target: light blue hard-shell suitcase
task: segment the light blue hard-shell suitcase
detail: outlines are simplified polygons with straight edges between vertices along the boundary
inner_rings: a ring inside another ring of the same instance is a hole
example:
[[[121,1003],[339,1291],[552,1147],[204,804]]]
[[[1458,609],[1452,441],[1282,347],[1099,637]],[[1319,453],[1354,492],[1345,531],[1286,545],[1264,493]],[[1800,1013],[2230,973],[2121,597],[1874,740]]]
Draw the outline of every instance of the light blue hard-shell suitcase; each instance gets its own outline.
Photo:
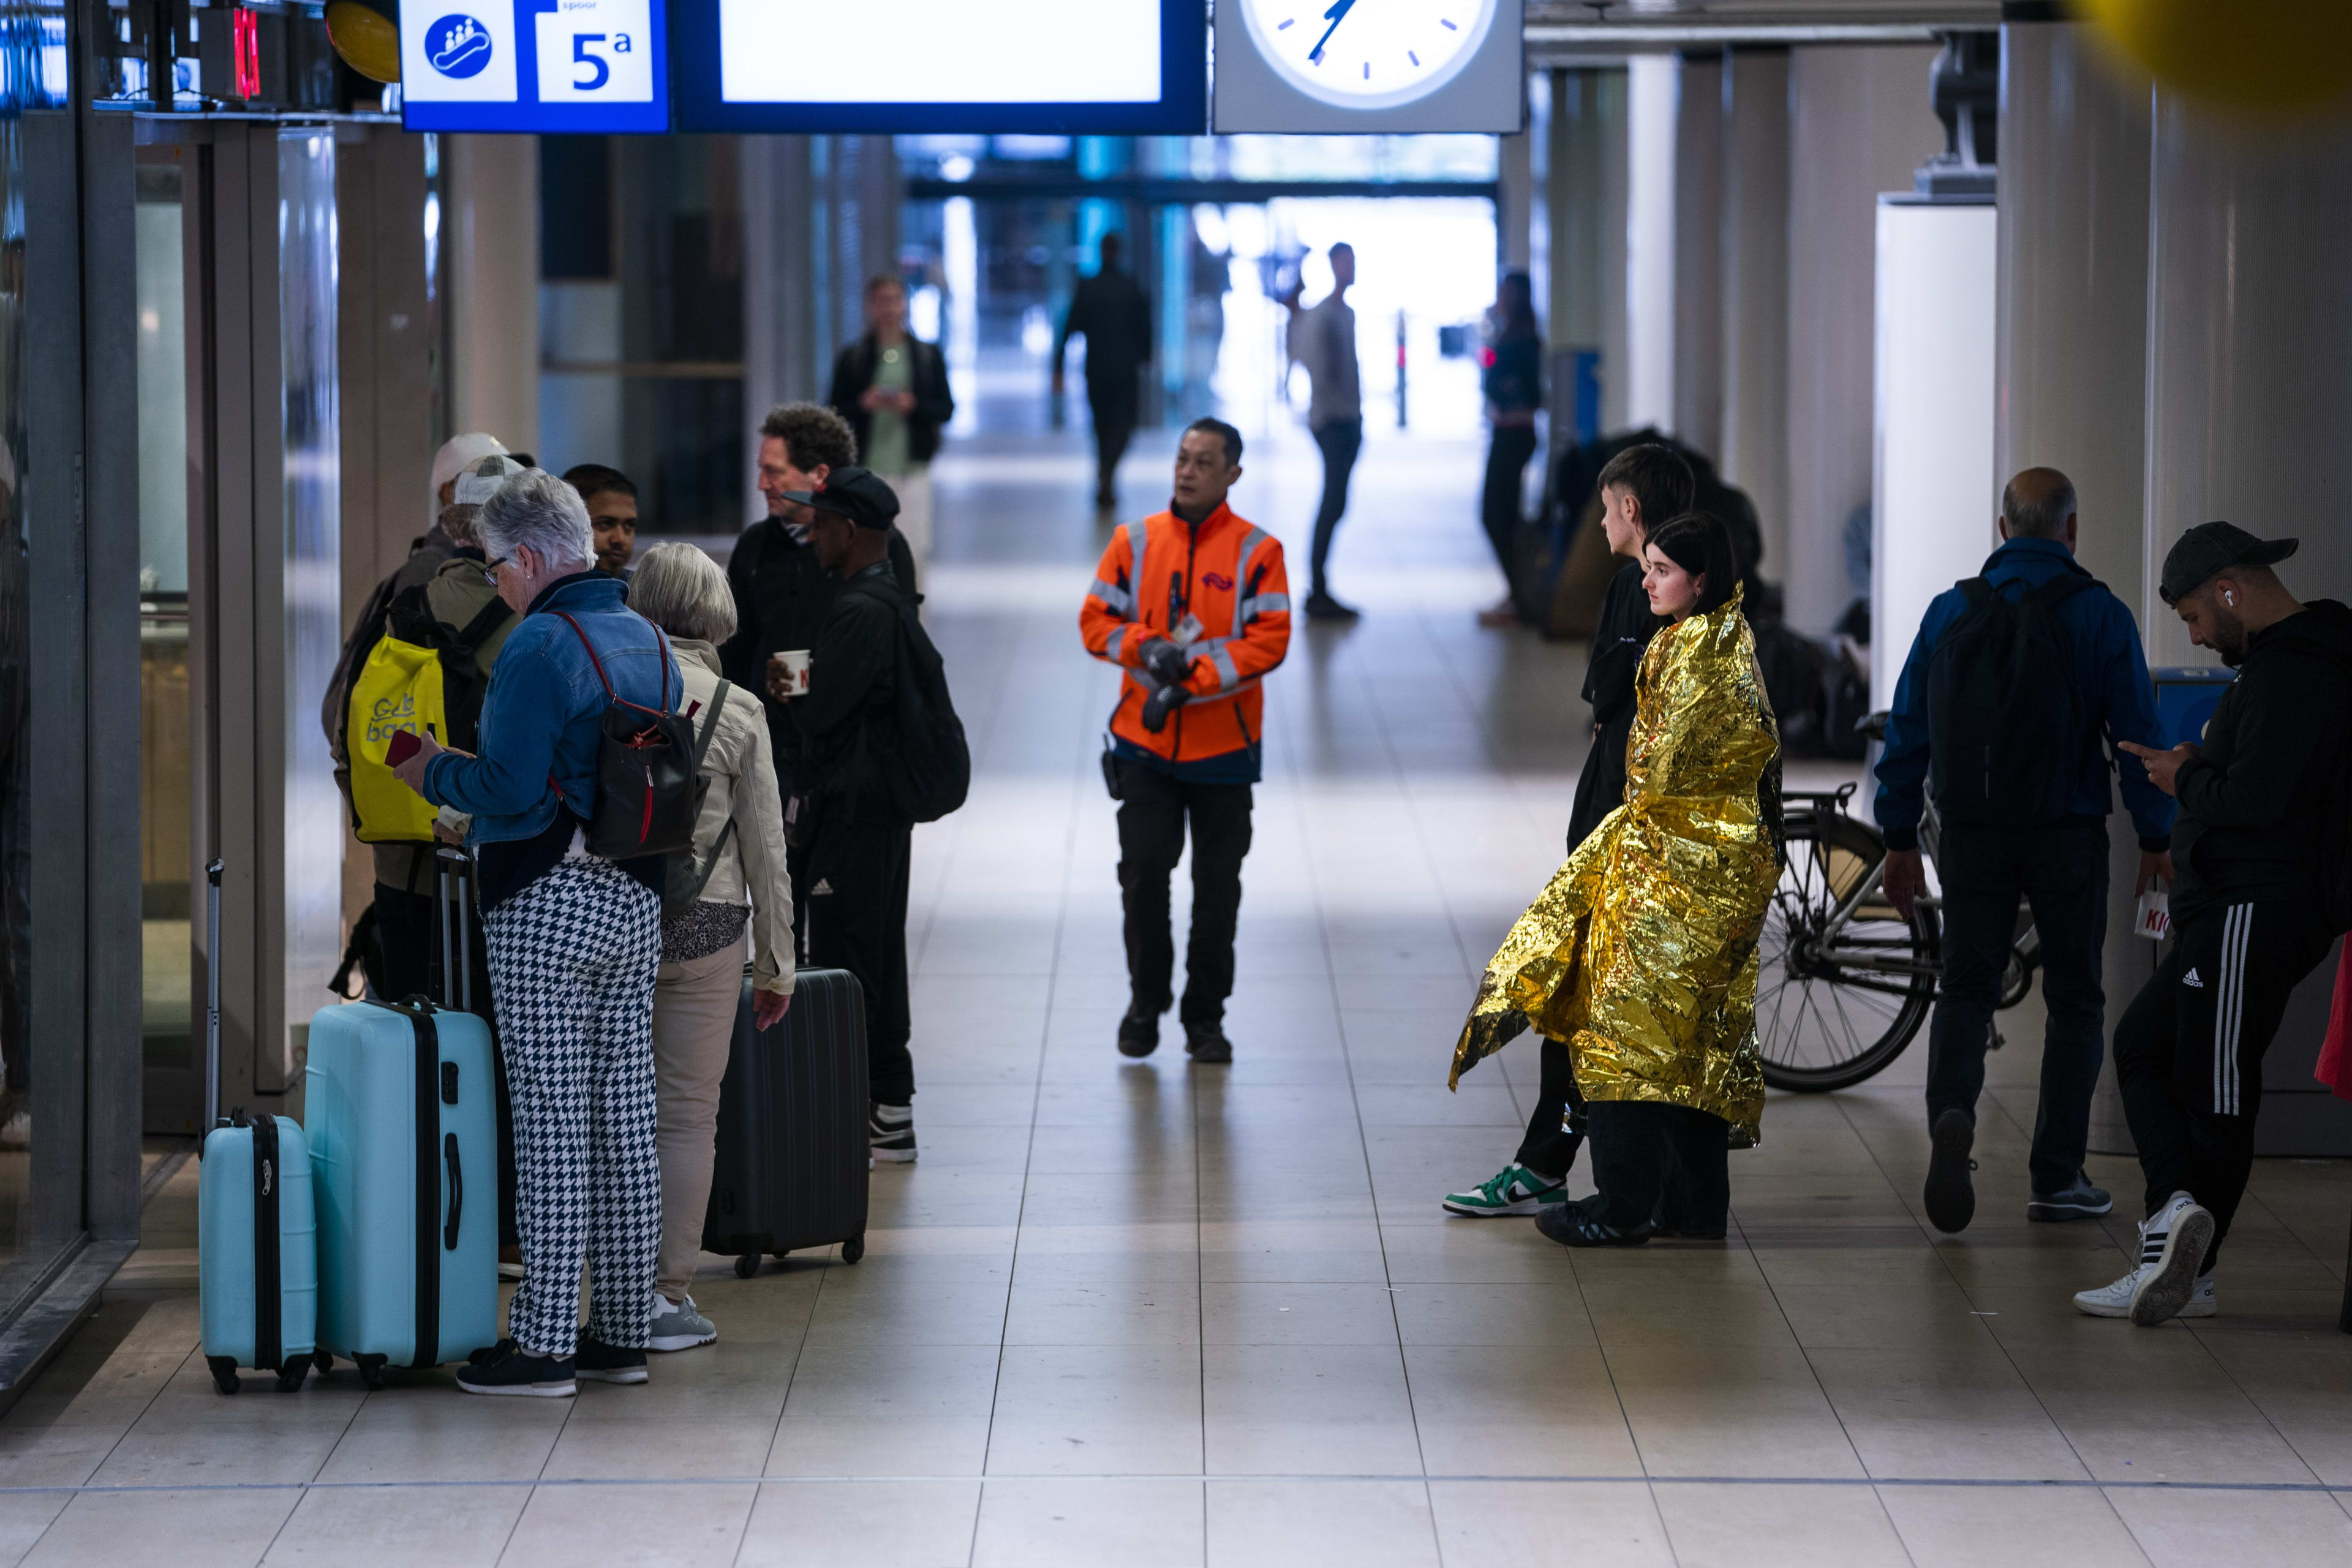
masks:
[[[490,1028],[483,1018],[415,997],[396,1005],[373,1001],[323,1008],[310,1023],[306,1087],[319,1230],[319,1337],[322,1367],[329,1353],[353,1359],[369,1388],[381,1387],[386,1365],[420,1368],[464,1360],[499,1340],[497,1174]],[[463,955],[443,973],[466,973]]]
[[[313,1194],[308,1146],[300,1125],[289,1119],[263,1114],[248,1119],[242,1109],[207,1131],[199,1147],[199,1300],[201,1347],[216,1386],[226,1395],[239,1390],[238,1366],[271,1372],[281,1393],[301,1387],[315,1347],[317,1268]],[[215,858],[207,868],[206,1117],[219,1104],[221,889],[223,862]]]
[[[310,1152],[302,1128],[293,1120],[258,1113],[247,1121],[241,1111],[236,1121],[211,1129],[204,1140],[199,1181],[199,1276],[201,1346],[218,1391],[233,1395],[241,1384],[236,1369],[247,1366],[274,1374],[281,1393],[299,1390],[314,1355],[318,1295],[316,1233]]]

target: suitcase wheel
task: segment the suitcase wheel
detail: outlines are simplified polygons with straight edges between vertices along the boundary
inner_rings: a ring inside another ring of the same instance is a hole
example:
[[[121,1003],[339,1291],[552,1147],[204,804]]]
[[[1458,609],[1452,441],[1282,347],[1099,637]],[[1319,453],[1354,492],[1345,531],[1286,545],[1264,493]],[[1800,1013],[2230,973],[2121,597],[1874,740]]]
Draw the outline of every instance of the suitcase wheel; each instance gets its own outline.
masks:
[[[761,1260],[760,1253],[752,1252],[739,1257],[736,1260],[735,1270],[739,1278],[748,1279],[753,1278],[760,1268]]]
[[[841,1255],[845,1263],[856,1265],[862,1258],[866,1251],[864,1236],[862,1232],[844,1241],[841,1247]]]
[[[276,1390],[281,1394],[299,1392],[311,1367],[313,1357],[308,1353],[289,1358],[278,1372],[276,1378]]]
[[[363,1384],[370,1391],[380,1391],[386,1386],[385,1371],[388,1358],[383,1355],[363,1355],[353,1358]]]
[[[316,1371],[323,1377],[331,1372],[334,1364],[332,1354],[324,1349],[316,1351],[314,1361]]]
[[[774,1259],[781,1261],[788,1257],[790,1249],[779,1249],[771,1255]]]
[[[241,1382],[236,1373],[234,1362],[228,1357],[208,1357],[206,1363],[217,1391],[224,1395],[233,1395],[239,1392]]]

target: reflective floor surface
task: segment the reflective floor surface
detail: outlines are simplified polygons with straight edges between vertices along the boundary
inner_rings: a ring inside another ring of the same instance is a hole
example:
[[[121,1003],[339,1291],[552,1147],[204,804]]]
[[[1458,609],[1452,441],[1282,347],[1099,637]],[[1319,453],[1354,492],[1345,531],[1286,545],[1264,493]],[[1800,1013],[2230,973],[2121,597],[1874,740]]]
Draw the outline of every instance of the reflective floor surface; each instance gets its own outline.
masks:
[[[1337,583],[1370,612],[1352,630],[1306,634],[1269,687],[1268,764],[1249,863],[1230,1069],[1190,1068],[1177,1048],[1132,1064],[1111,1046],[1124,999],[1112,816],[1094,761],[1113,682],[1080,655],[1075,615],[1098,543],[1076,435],[969,446],[940,467],[941,548],[929,610],[973,738],[979,774],[969,808],[917,837],[917,1166],[878,1170],[864,1262],[799,1255],[745,1281],[713,1257],[697,1289],[720,1342],[658,1361],[647,1387],[585,1386],[576,1403],[466,1399],[438,1375],[369,1395],[347,1371],[297,1395],[216,1396],[195,1353],[192,1165],[152,1205],[147,1245],[63,1357],[0,1424],[0,1562],[106,1563],[1120,1565],[1933,1564],[2326,1563],[2352,1561],[2352,1344],[2335,1331],[2347,1188],[2340,1166],[2265,1162],[2221,1276],[2221,1317],[2149,1331],[2075,1316],[2067,1296],[2122,1271],[2128,1224],[2027,1226],[2022,1216],[2038,1026],[2029,1002],[1991,1068],[1975,1227],[1940,1239],[1921,1220],[1923,1043],[1860,1090],[1770,1103],[1761,1149],[1735,1156],[1733,1239],[1572,1256],[1517,1220],[1446,1219],[1438,1196],[1492,1173],[1517,1143],[1534,1081],[1524,1043],[1445,1092],[1446,1055],[1486,954],[1558,858],[1580,742],[1581,651],[1476,628],[1471,612],[1498,588],[1474,520],[1478,452],[1373,433]],[[1312,450],[1296,435],[1251,453],[1237,507],[1299,542],[1316,479]],[[1130,501],[1163,495],[1164,433],[1129,465]],[[2101,1158],[2093,1168],[2130,1205],[2130,1163]]]

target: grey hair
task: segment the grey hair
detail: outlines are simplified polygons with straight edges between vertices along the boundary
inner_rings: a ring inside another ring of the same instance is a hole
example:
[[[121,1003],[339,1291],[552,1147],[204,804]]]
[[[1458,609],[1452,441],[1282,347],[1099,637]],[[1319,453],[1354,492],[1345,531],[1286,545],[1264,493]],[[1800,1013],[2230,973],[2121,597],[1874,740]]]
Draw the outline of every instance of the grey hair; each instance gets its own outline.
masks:
[[[2077,493],[2072,482],[2054,469],[2040,468],[2022,471],[2003,489],[2002,515],[2011,536],[2054,540],[2063,538],[2067,519],[2077,512]]]
[[[477,523],[481,544],[492,560],[511,560],[520,549],[530,548],[551,567],[574,566],[584,570],[594,559],[593,532],[587,510],[578,491],[557,477],[535,467],[509,479],[482,508]]]
[[[654,546],[642,556],[633,573],[627,597],[629,606],[647,620],[676,636],[715,643],[724,642],[733,636],[739,625],[732,593],[725,574],[711,557],[693,543],[676,542]]]
[[[453,503],[441,510],[439,523],[445,534],[457,545],[479,545],[478,521],[482,508],[480,504]]]

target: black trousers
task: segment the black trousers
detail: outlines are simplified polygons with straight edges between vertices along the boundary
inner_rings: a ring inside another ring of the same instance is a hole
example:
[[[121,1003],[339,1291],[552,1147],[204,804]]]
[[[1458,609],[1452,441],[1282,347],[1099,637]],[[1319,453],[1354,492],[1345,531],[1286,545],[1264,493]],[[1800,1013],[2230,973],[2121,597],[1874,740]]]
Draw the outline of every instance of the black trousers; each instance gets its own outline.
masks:
[[[1599,1219],[1621,1230],[1633,1230],[1654,1220],[1671,1230],[1708,1235],[1725,1228],[1728,1214],[1727,1123],[1711,1113],[1680,1106],[1643,1101],[1593,1101],[1586,1107]]]
[[[378,997],[391,1002],[422,994],[438,1003],[443,995],[442,963],[434,898],[378,883],[373,889],[378,937],[384,973],[369,975]],[[499,1245],[520,1245],[515,1213],[517,1176],[510,1097],[502,1050],[491,1050],[499,1202]],[[486,942],[478,909],[468,902],[467,951],[470,958],[473,1011],[497,1030]],[[453,985],[447,994],[463,996],[461,988]]]
[[[2108,893],[2109,845],[2105,820],[2075,817],[2048,827],[2011,829],[1948,825],[1943,831],[1939,866],[1944,897],[1941,981],[1930,1026],[1927,1101],[1930,1125],[1947,1110],[1958,1108],[1974,1120],[2000,983],[2015,934],[2020,895],[2029,902],[2042,946],[2042,984],[2047,1016],[2038,1109],[2028,1168],[2033,1192],[2060,1192],[2078,1175],[2085,1154],[2089,1111],[2102,1058],[2104,1029],[2102,964]]]
[[[1513,581],[1518,534],[1525,520],[1522,513],[1524,468],[1537,447],[1537,434],[1532,426],[1497,426],[1494,430],[1486,468],[1482,499],[1482,522],[1507,584]]]
[[[2177,1191],[2186,1191],[2216,1218],[2215,1240],[2204,1265],[2210,1268],[2244,1193],[2251,1171],[2262,1086],[2262,1063],[2293,990],[2327,955],[2335,941],[2320,913],[2290,900],[2257,900],[2196,911],[2176,921],[2170,950],[2118,1022],[2115,1044],[2118,1082],[2145,1176],[2145,1212],[2151,1215]]]
[[[1538,1092],[1535,1108],[1514,1161],[1538,1174],[1555,1179],[1565,1179],[1586,1136],[1580,1129],[1588,1109],[1575,1083],[1572,1052],[1567,1044],[1546,1037],[1540,1043]]]
[[[1240,871],[1251,843],[1252,785],[1186,783],[1126,757],[1118,762],[1122,799],[1118,812],[1125,943],[1135,1006],[1156,1016],[1171,1001],[1174,961],[1170,883],[1184,847],[1188,820],[1192,842],[1193,904],[1186,959],[1187,980],[1179,1017],[1189,1029],[1218,1027],[1234,984],[1235,933],[1242,890]]]
[[[1336,530],[1347,507],[1349,479],[1361,447],[1363,424],[1360,419],[1331,422],[1311,431],[1324,460],[1325,482],[1313,536],[1310,559],[1312,592],[1318,594],[1328,593],[1327,564]]]
[[[794,868],[804,948],[810,966],[845,969],[861,983],[866,1008],[869,1095],[872,1100],[894,1105],[909,1104],[914,1092],[907,933],[912,826],[868,805],[849,816],[839,805],[828,805],[818,822],[803,866]]]
[[[1099,380],[1090,374],[1086,385],[1097,455],[1097,498],[1104,500],[1116,497],[1116,471],[1129,444],[1138,421],[1139,399],[1136,370],[1131,367],[1122,372],[1107,370]]]

